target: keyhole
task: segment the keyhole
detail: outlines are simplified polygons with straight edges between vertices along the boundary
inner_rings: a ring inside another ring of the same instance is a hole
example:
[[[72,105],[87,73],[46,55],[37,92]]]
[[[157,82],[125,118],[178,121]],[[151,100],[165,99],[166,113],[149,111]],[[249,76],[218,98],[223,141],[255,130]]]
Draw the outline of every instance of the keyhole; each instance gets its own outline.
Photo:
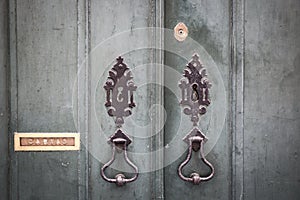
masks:
[[[184,29],[179,29],[178,33],[181,35],[184,33],[183,30]]]
[[[123,87],[118,87],[117,101],[119,102],[123,102],[123,97],[121,97],[122,95]]]
[[[199,99],[199,95],[197,89],[198,85],[197,87],[197,84],[193,84],[192,87],[193,91],[192,92],[192,101],[198,101]]]

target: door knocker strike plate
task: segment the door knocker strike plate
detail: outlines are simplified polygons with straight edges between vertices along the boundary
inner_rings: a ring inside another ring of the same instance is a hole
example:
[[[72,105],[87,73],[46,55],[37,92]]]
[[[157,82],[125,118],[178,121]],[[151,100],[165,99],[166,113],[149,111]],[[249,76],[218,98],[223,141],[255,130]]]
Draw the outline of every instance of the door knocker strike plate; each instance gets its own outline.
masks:
[[[112,183],[116,183],[118,186],[122,186],[126,183],[131,182],[136,180],[138,176],[138,169],[128,157],[127,152],[127,146],[133,141],[120,129],[124,123],[124,117],[128,116],[132,114],[131,110],[135,105],[133,98],[133,93],[137,88],[132,80],[133,78],[131,72],[127,66],[123,61],[123,59],[120,55],[116,60],[118,61],[109,72],[109,76],[103,88],[106,90],[106,101],[105,105],[108,109],[108,115],[115,118],[115,122],[117,130],[109,139],[112,145],[112,156],[110,160],[101,168],[101,175],[103,178],[105,180]],[[134,172],[134,176],[130,178],[126,178],[124,174],[121,173],[116,175],[115,178],[108,178],[105,173],[105,170],[114,162],[116,153],[124,153],[124,157],[126,162],[133,168]]]
[[[201,63],[197,54],[194,54],[191,60],[184,71],[183,77],[180,81],[179,84],[182,94],[182,99],[180,103],[184,108],[183,112],[187,115],[191,115],[191,120],[193,123],[193,129],[182,139],[189,145],[187,157],[179,166],[178,169],[178,173],[181,179],[191,182],[198,185],[201,181],[208,181],[213,177],[214,173],[214,168],[212,164],[205,158],[203,151],[203,146],[207,139],[205,135],[202,133],[198,127],[198,123],[201,115],[204,115],[208,106],[210,105],[209,92],[209,88],[212,86],[207,78],[206,70]],[[199,175],[201,174],[196,172],[190,174],[190,177],[186,177],[182,172],[183,167],[189,162],[192,156],[192,151],[196,152],[200,150],[201,159],[210,169],[210,174],[206,176]]]

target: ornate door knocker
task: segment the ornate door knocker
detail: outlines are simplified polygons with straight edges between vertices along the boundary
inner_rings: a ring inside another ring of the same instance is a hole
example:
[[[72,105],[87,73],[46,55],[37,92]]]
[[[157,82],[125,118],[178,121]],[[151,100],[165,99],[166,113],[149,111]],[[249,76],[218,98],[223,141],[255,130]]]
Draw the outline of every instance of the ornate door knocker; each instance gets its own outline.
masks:
[[[205,115],[207,106],[209,106],[210,102],[209,95],[209,89],[211,86],[207,77],[206,70],[201,63],[197,54],[194,54],[191,61],[188,64],[183,75],[185,77],[180,80],[179,84],[182,94],[182,99],[180,103],[184,108],[183,112],[187,115],[191,115],[191,120],[193,123],[193,129],[182,139],[189,145],[188,152],[186,159],[180,164],[178,169],[178,173],[181,179],[185,181],[193,182],[194,184],[198,184],[202,181],[206,181],[211,179],[214,174],[214,168],[212,164],[205,158],[203,151],[203,146],[207,139],[205,135],[202,133],[198,127],[198,123],[201,115]],[[196,172],[192,173],[189,177],[184,176],[182,172],[183,167],[190,161],[192,155],[192,151],[196,152],[200,150],[201,159],[210,169],[210,174],[206,176],[202,176]]]
[[[116,183],[118,186],[122,186],[126,183],[131,182],[136,180],[138,176],[138,168],[130,160],[127,155],[127,146],[133,141],[120,129],[124,123],[124,118],[132,114],[131,110],[135,105],[133,98],[133,93],[137,88],[134,84],[132,80],[133,78],[129,69],[125,63],[123,63],[123,59],[120,55],[116,60],[118,61],[109,72],[109,76],[105,84],[104,88],[106,91],[106,101],[105,105],[108,109],[109,116],[114,117],[117,130],[109,139],[112,145],[112,157],[101,169],[101,175],[103,178],[105,180],[112,183]],[[108,178],[105,174],[105,170],[115,161],[115,152],[120,153],[124,152],[124,157],[126,162],[133,168],[134,172],[134,176],[130,178],[126,178],[124,174],[121,173],[116,175],[115,178]]]

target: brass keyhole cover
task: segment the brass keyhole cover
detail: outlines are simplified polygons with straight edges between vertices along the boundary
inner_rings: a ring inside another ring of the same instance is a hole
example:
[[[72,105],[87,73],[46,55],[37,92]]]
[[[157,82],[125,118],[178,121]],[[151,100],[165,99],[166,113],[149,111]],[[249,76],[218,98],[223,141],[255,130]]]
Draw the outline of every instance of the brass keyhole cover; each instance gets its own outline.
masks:
[[[174,36],[179,42],[180,40],[180,42],[185,40],[188,35],[188,29],[186,25],[183,22],[179,22],[174,28]]]

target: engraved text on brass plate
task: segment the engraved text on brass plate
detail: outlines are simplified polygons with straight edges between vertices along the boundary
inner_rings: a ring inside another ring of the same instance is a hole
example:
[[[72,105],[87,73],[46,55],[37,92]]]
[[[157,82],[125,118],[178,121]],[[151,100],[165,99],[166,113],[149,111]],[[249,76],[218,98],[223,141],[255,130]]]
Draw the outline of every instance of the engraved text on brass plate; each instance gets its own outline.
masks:
[[[14,137],[15,147],[15,151],[62,151],[75,150],[79,150],[80,137],[80,133],[15,133]]]

